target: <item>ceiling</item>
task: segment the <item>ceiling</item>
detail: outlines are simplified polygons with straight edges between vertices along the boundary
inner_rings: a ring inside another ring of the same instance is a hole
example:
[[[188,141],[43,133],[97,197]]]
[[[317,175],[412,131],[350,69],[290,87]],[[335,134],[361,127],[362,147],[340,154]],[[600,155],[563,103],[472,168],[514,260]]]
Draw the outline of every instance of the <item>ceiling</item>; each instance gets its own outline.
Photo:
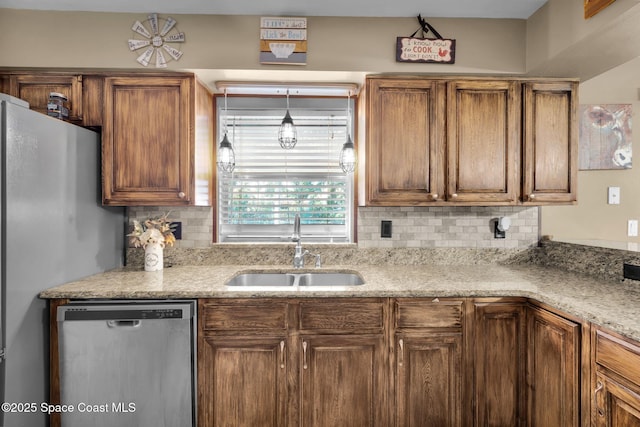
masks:
[[[476,18],[508,18],[527,19],[548,0],[355,0],[269,0],[265,1],[243,0],[108,0],[0,0],[0,8],[47,10],[111,12],[197,14],[280,16],[351,16],[374,17],[413,17],[421,14],[425,17]]]

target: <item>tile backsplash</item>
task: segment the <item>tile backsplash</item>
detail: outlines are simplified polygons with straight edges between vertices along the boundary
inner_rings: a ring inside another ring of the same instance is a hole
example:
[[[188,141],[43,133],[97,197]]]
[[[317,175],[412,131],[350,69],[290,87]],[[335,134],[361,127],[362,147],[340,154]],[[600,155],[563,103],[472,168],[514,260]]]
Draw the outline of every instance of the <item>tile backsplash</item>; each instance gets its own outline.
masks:
[[[524,248],[535,246],[538,241],[538,225],[539,211],[538,207],[387,207],[361,207],[358,211],[358,246],[363,247],[376,247],[399,248],[409,247],[430,248]],[[505,216],[511,218],[511,225],[504,239],[494,239],[494,225],[497,218]],[[383,220],[392,221],[392,238],[382,238],[380,227]]]
[[[358,246],[362,248],[494,248],[521,249],[537,245],[539,238],[539,207],[477,207],[358,207]],[[182,222],[182,239],[175,244],[179,248],[206,248],[212,246],[213,230],[213,209],[209,207],[132,207],[128,209],[129,221],[135,219],[142,220],[163,215],[169,212],[169,219]],[[504,239],[494,239],[494,223],[497,217],[508,216],[511,220],[511,226]],[[382,220],[392,221],[392,238],[379,237]]]

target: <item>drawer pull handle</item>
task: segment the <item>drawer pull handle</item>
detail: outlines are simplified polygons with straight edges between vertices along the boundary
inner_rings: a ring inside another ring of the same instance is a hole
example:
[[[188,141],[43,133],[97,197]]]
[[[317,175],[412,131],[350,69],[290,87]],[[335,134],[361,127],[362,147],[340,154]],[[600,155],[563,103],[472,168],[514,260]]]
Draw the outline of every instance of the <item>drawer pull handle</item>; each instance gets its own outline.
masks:
[[[307,347],[308,345],[306,341],[303,341],[302,345],[303,349],[303,369],[308,369],[307,360]]]
[[[404,358],[404,343],[403,339],[399,339],[399,353],[398,364],[399,366],[403,366]]]
[[[604,386],[604,385],[601,381],[597,381],[597,386],[594,392],[594,402],[597,412],[597,413],[600,417],[604,417],[604,410],[598,406],[598,394],[603,390]]]
[[[280,342],[280,365],[281,369],[284,369],[285,367],[285,357],[284,353],[285,347],[285,342],[284,340]]]

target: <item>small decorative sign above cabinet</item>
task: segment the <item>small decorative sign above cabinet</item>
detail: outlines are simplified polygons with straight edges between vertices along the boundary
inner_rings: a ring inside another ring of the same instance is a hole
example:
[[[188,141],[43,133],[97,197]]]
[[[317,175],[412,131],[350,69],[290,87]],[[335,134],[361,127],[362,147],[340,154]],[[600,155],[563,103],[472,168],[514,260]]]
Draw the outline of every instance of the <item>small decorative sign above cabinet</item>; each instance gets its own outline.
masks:
[[[417,18],[421,27],[408,37],[397,37],[396,48],[396,62],[440,63],[451,64],[455,63],[455,49],[456,41],[453,39],[445,39],[428,23],[419,15]],[[426,38],[425,36],[430,30],[436,38]],[[422,38],[413,37],[420,31],[422,32]]]
[[[307,19],[302,17],[261,17],[260,40],[260,63],[268,64],[306,65],[307,55]]]

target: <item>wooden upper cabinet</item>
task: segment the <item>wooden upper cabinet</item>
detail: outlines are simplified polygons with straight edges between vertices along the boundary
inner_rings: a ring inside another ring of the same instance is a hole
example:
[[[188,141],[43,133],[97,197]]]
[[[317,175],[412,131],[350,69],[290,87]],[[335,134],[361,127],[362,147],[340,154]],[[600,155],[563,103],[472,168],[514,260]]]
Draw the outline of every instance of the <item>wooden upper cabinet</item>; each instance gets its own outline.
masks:
[[[197,91],[194,77],[177,75],[152,77],[117,76],[104,78],[103,143],[103,204],[108,205],[177,205],[208,204],[210,200],[211,148],[211,136],[205,138],[204,153],[198,152],[197,148],[203,148],[202,144],[197,146],[194,127],[198,95],[202,97],[202,91]],[[203,164],[205,169],[204,177],[195,171],[197,154],[208,157]],[[212,114],[212,102],[205,103],[205,107]],[[196,177],[205,189],[197,189]]]
[[[578,160],[578,134],[576,113],[577,105],[577,82],[529,82],[524,84],[524,155],[523,202],[531,204],[558,203],[571,203],[576,201],[576,191]]]
[[[367,115],[366,186],[367,184],[366,203],[373,206],[429,205],[443,197],[444,185],[444,142],[443,138],[444,126],[444,105],[445,97],[444,82],[432,80],[369,78],[366,83]]]
[[[366,84],[367,117],[366,172],[366,204],[370,206],[453,205],[498,205],[571,203],[576,200],[577,163],[577,124],[576,119],[577,81],[567,80],[562,81],[521,79],[370,76]]]
[[[47,114],[47,107],[49,96],[51,92],[61,93],[68,98],[69,120],[82,124],[83,101],[82,96],[82,76],[77,74],[63,73],[57,74],[39,73],[37,74],[13,74],[9,76],[9,94],[29,102],[30,108],[43,114]]]
[[[447,88],[447,132],[448,172],[447,199],[454,202],[466,202],[482,204],[516,204],[518,197],[520,158],[520,110],[521,100],[519,83],[505,80],[493,81],[470,81],[462,80],[449,82]]]

